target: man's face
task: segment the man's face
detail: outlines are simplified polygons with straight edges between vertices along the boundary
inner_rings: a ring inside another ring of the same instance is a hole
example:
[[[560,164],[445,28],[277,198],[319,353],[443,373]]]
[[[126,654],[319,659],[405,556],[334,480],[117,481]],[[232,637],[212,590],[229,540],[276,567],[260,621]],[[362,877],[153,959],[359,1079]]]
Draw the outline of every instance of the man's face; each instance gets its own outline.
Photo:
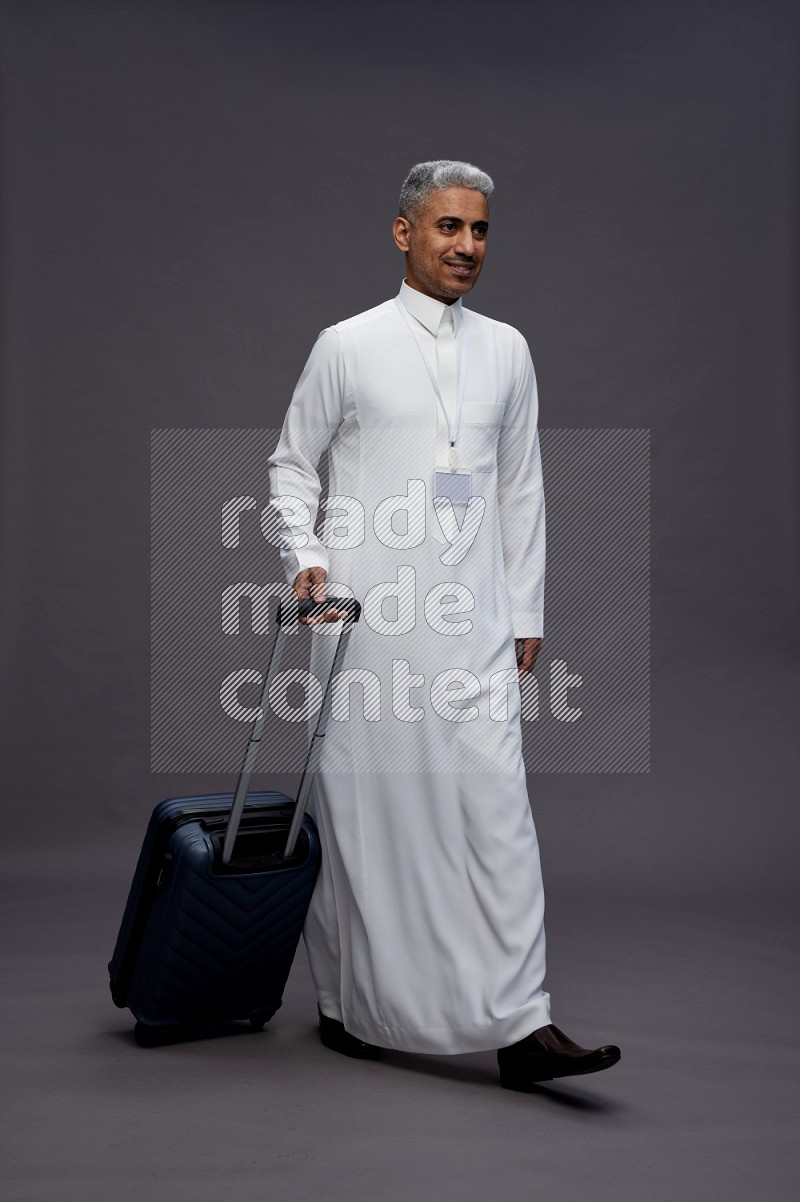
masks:
[[[406,255],[408,285],[447,304],[453,302],[473,287],[482,269],[488,229],[488,202],[481,192],[471,188],[453,187],[431,192],[423,208],[411,220],[399,217],[394,220],[393,231],[396,244]]]

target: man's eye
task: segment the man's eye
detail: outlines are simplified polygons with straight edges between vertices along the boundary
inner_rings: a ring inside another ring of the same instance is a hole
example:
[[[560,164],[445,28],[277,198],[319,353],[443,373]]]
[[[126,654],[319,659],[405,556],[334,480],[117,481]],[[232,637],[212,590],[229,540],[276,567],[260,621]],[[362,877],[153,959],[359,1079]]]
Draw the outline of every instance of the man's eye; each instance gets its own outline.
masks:
[[[446,231],[455,229],[455,223],[447,222],[442,224],[441,228]]]

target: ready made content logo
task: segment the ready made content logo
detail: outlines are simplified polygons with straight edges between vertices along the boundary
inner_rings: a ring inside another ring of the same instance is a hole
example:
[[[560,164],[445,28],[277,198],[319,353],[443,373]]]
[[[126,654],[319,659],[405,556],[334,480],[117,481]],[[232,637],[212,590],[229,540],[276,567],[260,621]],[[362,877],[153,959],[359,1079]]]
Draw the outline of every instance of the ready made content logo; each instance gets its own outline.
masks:
[[[649,772],[650,563],[649,558],[649,430],[544,430],[540,431],[547,527],[543,642],[534,670],[519,682],[507,628],[507,598],[498,574],[497,497],[477,481],[467,505],[434,495],[423,476],[387,483],[386,495],[368,498],[328,492],[326,459],[318,467],[322,489],[315,535],[331,554],[328,593],[358,597],[362,618],[353,631],[345,667],[333,678],[328,763],[337,769],[391,772],[491,771],[513,745],[501,724],[522,728],[522,755],[527,772]],[[280,430],[173,429],[152,431],[151,767],[154,772],[236,773],[255,717],[277,628],[277,605],[293,598],[280,548],[308,545],[309,510],[300,496],[268,497],[267,463],[280,437]],[[305,760],[309,727],[319,711],[340,623],[295,627],[285,639],[284,659],[269,691],[265,737],[258,772],[297,773]],[[505,519],[504,540],[512,539],[521,514]]]

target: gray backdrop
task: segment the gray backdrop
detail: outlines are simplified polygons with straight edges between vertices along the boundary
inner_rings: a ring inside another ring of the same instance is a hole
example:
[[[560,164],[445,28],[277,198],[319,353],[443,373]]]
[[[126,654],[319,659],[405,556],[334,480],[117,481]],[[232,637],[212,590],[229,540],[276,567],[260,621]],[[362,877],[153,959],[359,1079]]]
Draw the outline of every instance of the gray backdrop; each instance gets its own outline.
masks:
[[[168,794],[229,788],[229,776],[151,774],[149,736],[149,441],[151,428],[276,428],[318,330],[396,293],[403,263],[389,236],[401,179],[412,162],[429,157],[468,158],[495,177],[488,262],[469,305],[524,332],[537,367],[543,428],[650,428],[652,459],[652,771],[531,775],[529,781],[550,904],[551,992],[563,1000],[556,1019],[578,1038],[620,1042],[624,1064],[533,1117],[529,1099],[474,1088],[492,1073],[490,1058],[455,1081],[449,1064],[403,1086],[368,1084],[315,1047],[310,983],[299,960],[282,1028],[307,1044],[308,1077],[301,1089],[290,1040],[274,1033],[300,1107],[317,1099],[316,1164],[303,1159],[304,1131],[283,1132],[290,1160],[264,1165],[246,1149],[231,1197],[251,1198],[271,1174],[291,1197],[316,1197],[335,1178],[344,1197],[411,1196],[452,1188],[477,1199],[514,1164],[505,1197],[527,1197],[538,1182],[559,1198],[789,1197],[784,1031],[797,963],[791,935],[796,870],[798,507],[796,147],[799,9],[788,3],[589,2],[477,3],[94,3],[66,0],[3,5],[2,465],[3,841],[12,964],[6,999],[25,1031],[12,1046],[23,1132],[11,1198],[179,1196],[193,1165],[192,1197],[217,1196],[226,1162],[197,1160],[204,1136],[171,1155],[163,1119],[235,1068],[246,1098],[254,1044],[240,1039],[181,1051],[161,1115],[122,1015],[110,1008],[103,977],[141,834],[153,804]],[[404,1117],[430,1106],[462,1116],[442,1132],[449,1158]],[[343,1133],[324,1124],[344,1096],[367,1109],[348,1118],[362,1132],[340,1164]],[[537,1121],[551,1160],[519,1162]],[[145,1165],[126,1142],[133,1129],[160,1149]],[[689,1060],[699,1079],[681,1077],[689,1031],[708,1023]],[[33,1038],[46,1018],[56,1023],[60,1053]],[[251,1096],[274,1077],[263,1049]],[[764,1071],[758,1024],[771,1030],[771,1069]],[[490,1110],[497,1142],[482,1146],[477,1133]],[[369,1126],[375,1096],[385,1105],[380,1128]],[[605,1109],[584,1099],[615,1092]],[[746,1092],[740,1051],[750,1047]],[[80,1080],[77,1106],[65,1081]],[[272,1121],[288,1102],[275,1094]]]

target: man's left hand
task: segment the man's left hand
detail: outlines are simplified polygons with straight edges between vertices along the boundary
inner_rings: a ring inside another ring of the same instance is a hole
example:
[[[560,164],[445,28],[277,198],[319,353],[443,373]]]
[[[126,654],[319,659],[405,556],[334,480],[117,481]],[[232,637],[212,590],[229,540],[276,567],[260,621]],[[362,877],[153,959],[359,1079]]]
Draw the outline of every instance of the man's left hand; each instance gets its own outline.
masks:
[[[543,640],[537,637],[515,639],[515,648],[519,679],[528,674],[533,668]]]

